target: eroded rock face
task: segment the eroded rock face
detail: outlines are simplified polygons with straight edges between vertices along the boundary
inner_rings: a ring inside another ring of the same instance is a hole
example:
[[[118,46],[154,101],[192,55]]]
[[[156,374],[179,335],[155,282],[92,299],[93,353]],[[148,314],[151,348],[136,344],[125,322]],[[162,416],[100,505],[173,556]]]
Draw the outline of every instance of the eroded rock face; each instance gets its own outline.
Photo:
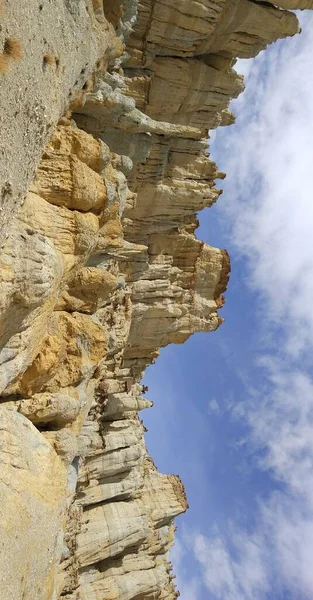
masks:
[[[1,557],[1,570],[0,591],[1,597],[7,600],[26,599],[50,600],[58,590],[57,579],[57,570],[62,551],[62,522],[70,497],[68,489],[66,468],[51,446],[32,424],[29,420],[12,410],[1,407],[0,447],[1,474],[0,483],[1,497],[0,530],[2,548]]]
[[[153,405],[144,397],[140,382],[147,365],[154,362],[162,345],[184,342],[194,331],[213,331],[224,321],[217,312],[222,306],[230,269],[228,253],[196,240],[197,211],[212,205],[220,195],[214,180],[224,177],[207,154],[207,129],[234,122],[228,102],[243,90],[243,79],[233,68],[236,57],[253,57],[271,41],[299,32],[295,15],[269,4],[242,0],[227,2],[154,1],[74,2],[68,0],[63,4],[78,28],[84,10],[88,9],[84,33],[89,50],[74,50],[65,68],[78,67],[84,89],[72,99],[70,110],[61,119],[68,87],[60,85],[51,123],[56,125],[48,141],[43,137],[36,151],[43,153],[24,202],[13,221],[0,255],[0,378],[2,438],[1,477],[8,512],[2,513],[5,544],[11,525],[20,538],[10,546],[12,557],[1,592],[2,600],[79,600],[174,600],[177,596],[168,555],[174,539],[174,519],[188,507],[180,478],[159,474],[147,453],[139,411]],[[281,8],[311,8],[310,2],[287,2]],[[29,185],[28,177],[20,177],[16,196]],[[92,77],[87,80],[99,57],[103,57]],[[89,62],[83,78],[81,59]]]
[[[101,59],[107,64],[122,51],[121,44],[114,34],[113,26],[107,21],[100,22],[98,16],[94,13],[91,0],[58,0],[50,1],[29,0],[23,3],[17,3],[10,0],[1,0],[0,7],[1,28],[0,35],[0,55],[6,39],[13,39],[19,44],[20,52],[16,60],[9,60],[7,73],[0,70],[0,104],[2,108],[0,116],[1,129],[0,148],[0,194],[1,208],[0,231],[0,245],[2,245],[9,230],[13,215],[17,213],[28,189],[45,146],[61,115],[67,107],[77,96],[86,80],[96,68],[97,62]]]

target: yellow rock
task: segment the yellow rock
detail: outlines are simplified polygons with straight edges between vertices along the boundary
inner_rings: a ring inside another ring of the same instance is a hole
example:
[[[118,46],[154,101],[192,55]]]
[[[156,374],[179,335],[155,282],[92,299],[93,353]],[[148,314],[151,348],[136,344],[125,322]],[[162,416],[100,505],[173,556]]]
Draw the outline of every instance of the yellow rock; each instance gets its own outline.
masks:
[[[29,396],[42,391],[49,391],[53,392],[59,389],[79,383],[84,376],[106,355],[107,341],[105,333],[102,327],[93,321],[87,316],[77,313],[70,314],[61,311],[53,313],[49,321],[46,335],[33,362],[23,375],[18,385],[19,393]]]

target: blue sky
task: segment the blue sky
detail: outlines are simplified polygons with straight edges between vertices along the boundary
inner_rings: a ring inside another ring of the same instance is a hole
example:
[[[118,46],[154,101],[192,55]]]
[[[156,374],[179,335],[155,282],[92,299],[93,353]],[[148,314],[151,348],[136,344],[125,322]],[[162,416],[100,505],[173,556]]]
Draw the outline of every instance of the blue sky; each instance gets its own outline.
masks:
[[[239,61],[237,67],[246,77],[246,92],[231,106],[237,117],[236,125],[212,133],[211,156],[228,175],[223,183],[224,193],[215,206],[201,213],[198,237],[212,245],[230,250],[232,271],[227,293],[227,302],[221,313],[226,321],[215,333],[194,335],[184,346],[171,346],[163,350],[157,363],[147,370],[145,381],[149,386],[149,399],[155,400],[154,408],[143,415],[149,431],[146,437],[148,448],[162,472],[179,473],[185,485],[190,506],[187,514],[178,519],[179,530],[173,554],[173,561],[182,600],[305,600],[313,598],[313,315],[313,83],[312,75],[313,43],[313,16],[304,11],[299,14],[303,31],[301,35],[274,45],[252,61]]]

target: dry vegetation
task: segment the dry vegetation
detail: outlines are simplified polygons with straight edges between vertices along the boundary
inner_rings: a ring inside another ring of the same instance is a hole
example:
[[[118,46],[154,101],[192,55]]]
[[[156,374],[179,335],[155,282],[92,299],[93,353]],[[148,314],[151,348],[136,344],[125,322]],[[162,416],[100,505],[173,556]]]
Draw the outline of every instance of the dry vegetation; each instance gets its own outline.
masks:
[[[43,61],[45,65],[49,65],[51,67],[55,67],[57,63],[56,58],[53,53],[46,53],[43,58]]]
[[[19,61],[22,57],[22,47],[21,43],[17,40],[13,38],[7,38],[5,41],[3,51],[0,55],[0,73],[4,74],[5,73],[9,72],[10,68],[10,61],[12,60]],[[0,12],[2,11],[3,5],[0,0]]]
[[[4,54],[8,56],[10,58],[14,60],[20,60],[22,57],[22,46],[19,40],[17,40],[12,38],[8,38],[5,40],[4,49]]]

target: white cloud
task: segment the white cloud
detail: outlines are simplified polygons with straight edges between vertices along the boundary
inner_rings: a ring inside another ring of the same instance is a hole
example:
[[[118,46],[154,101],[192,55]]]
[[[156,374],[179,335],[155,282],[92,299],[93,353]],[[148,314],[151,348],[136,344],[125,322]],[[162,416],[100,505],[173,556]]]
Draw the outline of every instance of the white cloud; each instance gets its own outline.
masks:
[[[235,69],[236,71],[244,76],[246,83],[251,71],[253,67],[253,59],[238,59],[235,65]]]
[[[256,450],[265,450],[263,457],[259,462],[259,466],[264,469],[271,470],[275,477],[288,486],[288,491],[302,497],[313,512],[313,381],[308,374],[294,367],[290,363],[284,366],[280,360],[275,361],[272,357],[264,357],[263,363],[266,367],[266,385],[262,388],[249,400],[244,405],[245,415],[251,431],[250,443],[254,445]]]
[[[313,36],[313,17],[308,15],[302,35],[274,46],[249,63],[246,91],[234,106],[234,111],[245,117],[238,120],[239,127],[233,129],[226,141],[226,162],[220,164],[231,182],[233,199],[229,211],[234,224],[233,239],[237,249],[250,260],[250,284],[262,294],[267,312],[266,317],[280,324],[286,324],[288,351],[294,354],[302,350],[313,340],[313,312],[311,308],[313,293],[313,254],[312,250],[313,208],[312,194],[313,186],[313,152],[312,148],[313,130],[313,82],[311,75]]]
[[[208,407],[209,413],[217,415],[220,413],[220,407],[218,403],[215,398],[212,398],[208,403]]]
[[[311,514],[307,515],[294,505],[292,499],[281,493],[273,494],[268,504],[260,503],[259,527],[252,533],[229,526],[229,538],[217,533],[211,537],[200,534],[194,534],[194,557],[198,561],[202,573],[201,577],[205,587],[211,594],[210,599],[233,600],[262,600],[276,597],[284,590],[288,590],[292,598],[307,600],[312,599],[313,575],[311,558],[313,551],[313,523]]]
[[[233,532],[233,543],[239,551],[239,558],[231,557],[229,552],[221,537],[216,536],[211,539],[209,539],[200,534],[195,535],[194,540],[194,552],[196,557],[202,568],[203,578],[206,588],[217,597],[226,600],[242,600],[245,598],[259,598],[260,594],[268,591],[268,581],[262,553],[264,549],[255,536],[248,537],[246,534]]]
[[[260,319],[258,373],[254,388],[246,386],[246,397],[234,410],[235,417],[245,420],[250,432],[245,445],[255,452],[255,467],[270,472],[279,483],[276,491],[267,492],[267,497],[256,498],[256,523],[252,531],[230,522],[223,532],[216,531],[211,536],[198,533],[193,536],[193,552],[202,574],[202,581],[214,600],[263,600],[286,590],[299,600],[313,598],[313,358],[313,80],[311,76],[313,52],[313,16],[306,14],[302,22],[303,34],[272,47],[253,61],[243,64],[241,60],[238,68],[246,70],[247,90],[232,108],[245,117],[238,118],[236,128],[224,133],[220,164],[231,185],[225,192],[233,198],[222,210],[224,219],[232,223],[231,239],[236,253],[240,253],[248,263],[249,278],[246,285],[258,296],[260,303],[259,315]]]

